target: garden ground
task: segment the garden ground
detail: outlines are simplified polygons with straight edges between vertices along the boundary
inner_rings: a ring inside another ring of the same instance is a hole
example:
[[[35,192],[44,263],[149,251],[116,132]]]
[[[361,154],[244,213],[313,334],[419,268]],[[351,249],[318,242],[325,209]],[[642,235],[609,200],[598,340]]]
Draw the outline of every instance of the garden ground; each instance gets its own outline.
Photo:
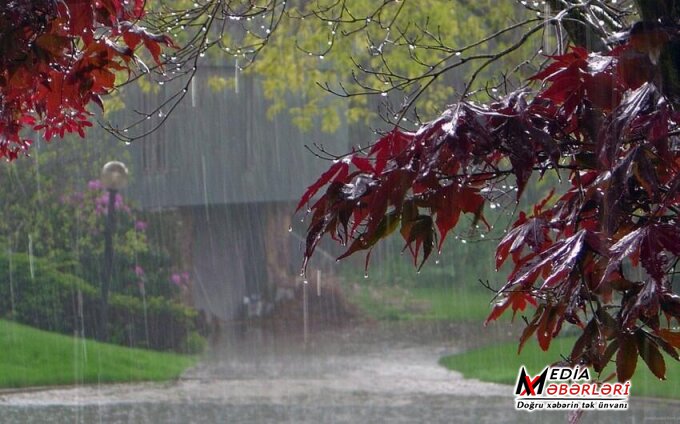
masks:
[[[8,321],[0,320],[0,345],[2,349],[0,364],[0,387],[5,388],[58,385],[89,384],[111,382],[160,381],[175,379],[184,371],[197,362],[198,356],[188,356],[138,349],[132,349],[44,331]]]

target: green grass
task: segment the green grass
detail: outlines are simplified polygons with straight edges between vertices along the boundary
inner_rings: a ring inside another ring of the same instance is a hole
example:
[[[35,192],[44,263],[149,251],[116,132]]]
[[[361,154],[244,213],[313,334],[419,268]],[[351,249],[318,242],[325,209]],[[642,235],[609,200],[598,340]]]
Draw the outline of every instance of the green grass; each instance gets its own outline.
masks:
[[[185,369],[193,365],[197,361],[196,357],[128,348],[95,342],[44,331],[0,319],[0,387],[9,388],[49,385],[58,385],[106,382],[159,381],[177,378]]]
[[[543,352],[534,340],[527,342],[521,354],[517,355],[517,342],[501,343],[441,358],[439,363],[449,369],[461,372],[467,378],[472,378],[490,382],[515,385],[520,365],[526,365],[530,374],[539,372],[547,365],[560,359],[560,354],[567,355],[570,351],[576,338],[572,337],[564,337],[553,341],[548,352]],[[680,364],[666,355],[667,375],[666,381],[660,381],[650,372],[643,360],[639,357],[636,373],[631,382],[631,395],[636,396],[671,398],[680,399]],[[604,375],[609,375],[613,370],[605,370]]]
[[[457,287],[406,287],[362,284],[356,286],[349,291],[350,301],[355,304],[367,315],[375,319],[384,320],[444,320],[460,322],[478,322],[483,320],[487,317],[491,310],[490,302],[494,295],[489,291],[478,289],[464,289]]]

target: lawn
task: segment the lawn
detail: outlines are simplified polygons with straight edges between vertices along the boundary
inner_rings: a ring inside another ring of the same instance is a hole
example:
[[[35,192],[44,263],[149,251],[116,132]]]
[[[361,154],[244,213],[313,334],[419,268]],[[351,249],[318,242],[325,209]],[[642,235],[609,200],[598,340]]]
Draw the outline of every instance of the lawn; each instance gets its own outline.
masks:
[[[515,385],[520,365],[526,365],[530,374],[538,373],[547,365],[560,359],[560,355],[568,355],[575,340],[573,336],[554,340],[548,352],[543,352],[534,340],[527,342],[521,354],[517,355],[517,342],[507,342],[468,351],[461,354],[447,356],[440,359],[440,364],[449,369],[461,372],[466,378],[472,378],[484,381]],[[636,373],[631,383],[631,395],[636,396],[671,398],[680,398],[680,364],[669,357],[665,356],[667,367],[667,379],[663,381],[658,380],[648,369],[645,363],[639,357]],[[607,375],[613,370],[604,370]]]
[[[481,322],[487,317],[491,310],[490,302],[494,294],[488,290],[437,286],[431,287],[425,286],[408,287],[361,284],[349,290],[350,301],[355,304],[367,315],[375,319],[384,320],[444,320],[460,322]]]
[[[198,357],[181,355],[121,347],[44,331],[0,319],[0,345],[2,349],[0,355],[0,387],[9,388],[50,385],[85,384],[104,382],[161,381],[176,378],[186,369],[196,363]]]

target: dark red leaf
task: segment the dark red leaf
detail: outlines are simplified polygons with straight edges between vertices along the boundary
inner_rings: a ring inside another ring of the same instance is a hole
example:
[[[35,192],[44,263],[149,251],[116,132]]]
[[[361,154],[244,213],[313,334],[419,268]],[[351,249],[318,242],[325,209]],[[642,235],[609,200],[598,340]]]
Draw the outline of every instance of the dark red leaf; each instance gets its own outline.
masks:
[[[309,202],[310,199],[317,193],[319,189],[333,180],[334,181],[341,181],[347,176],[349,168],[348,164],[344,161],[337,161],[325,172],[321,176],[316,182],[308,187],[297,206],[296,211],[299,211],[302,206]]]
[[[518,350],[518,354],[520,353],[527,340],[533,335],[538,327],[539,320],[543,312],[544,306],[540,305],[535,312],[531,322],[527,325],[523,331],[519,341]],[[491,319],[497,320],[498,316],[492,318],[491,316],[487,319],[487,323]]]
[[[648,273],[658,281],[663,279],[668,261],[663,252],[667,251],[676,256],[680,256],[680,229],[677,225],[651,223],[628,233],[610,248],[610,260],[602,279],[603,282],[616,270],[620,267],[624,259],[629,258],[635,267],[639,260]]]
[[[676,348],[680,348],[680,332],[663,329],[659,330],[659,336],[674,347]]]
[[[402,222],[401,233],[406,242],[406,247],[408,247],[414,259],[414,263],[416,266],[421,246],[423,250],[423,257],[419,269],[424,263],[432,252],[434,245],[434,230],[432,217],[427,215],[419,215],[414,220],[406,221],[402,218]]]
[[[547,247],[549,226],[547,221],[539,217],[527,219],[525,214],[522,212],[519,219],[515,222],[514,227],[501,241],[498,246],[496,253],[496,268],[499,269],[505,261],[509,253],[520,253],[525,246],[530,248],[535,253],[542,251]]]
[[[638,352],[636,338],[633,334],[621,334],[619,337],[619,348],[617,353],[616,362],[617,377],[619,382],[625,382],[630,380],[634,373],[637,363]]]
[[[645,332],[641,330],[636,331],[637,341],[637,345],[639,354],[653,374],[658,378],[662,380],[666,380],[666,367],[665,362],[655,343],[651,339],[647,337]]]

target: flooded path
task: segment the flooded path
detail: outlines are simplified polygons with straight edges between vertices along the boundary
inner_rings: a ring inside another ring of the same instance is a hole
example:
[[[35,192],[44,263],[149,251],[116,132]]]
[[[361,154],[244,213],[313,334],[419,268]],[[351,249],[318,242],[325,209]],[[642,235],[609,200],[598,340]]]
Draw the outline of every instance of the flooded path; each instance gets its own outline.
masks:
[[[306,345],[296,336],[277,337],[265,332],[251,331],[244,336],[224,337],[196,368],[189,370],[178,382],[89,386],[0,395],[0,418],[3,423],[332,423],[466,423],[565,422],[564,413],[520,413],[513,410],[512,387],[463,379],[459,373],[447,371],[437,364],[438,357],[483,343],[478,334],[483,331],[487,337],[508,338],[509,328],[500,326],[484,330],[480,326],[412,323],[370,325],[352,329],[314,334]],[[675,422],[680,415],[680,403],[645,400],[634,400],[630,411],[622,413],[602,413],[586,416],[585,422],[610,423],[654,423]]]

